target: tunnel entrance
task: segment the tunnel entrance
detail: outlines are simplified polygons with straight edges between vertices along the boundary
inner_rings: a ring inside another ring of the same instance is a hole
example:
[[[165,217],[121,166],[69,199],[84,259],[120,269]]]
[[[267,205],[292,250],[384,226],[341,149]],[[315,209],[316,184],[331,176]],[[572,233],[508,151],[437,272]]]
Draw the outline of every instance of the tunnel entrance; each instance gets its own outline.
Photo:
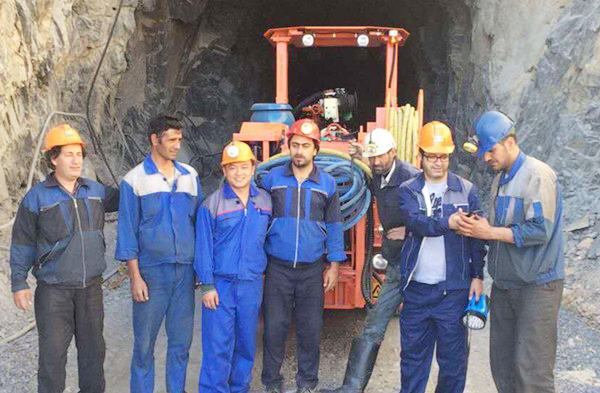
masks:
[[[141,41],[129,48],[134,66],[139,61],[137,56],[146,56],[146,78],[145,101],[142,109],[135,107],[123,114],[125,126],[135,133],[144,128],[152,114],[164,111],[172,113],[183,112],[194,122],[189,138],[200,148],[186,156],[182,151],[182,159],[204,156],[218,157],[221,148],[240,127],[241,123],[250,119],[250,107],[255,103],[275,102],[275,50],[263,35],[270,28],[297,26],[386,26],[405,28],[411,35],[398,53],[398,103],[416,105],[418,88],[425,90],[425,121],[442,120],[454,128],[461,120],[456,103],[467,101],[470,40],[469,9],[462,0],[436,1],[384,0],[376,2],[354,0],[286,2],[272,0],[242,1],[209,2],[200,16],[192,23],[171,22],[164,33],[158,24],[143,25],[144,18],[155,18],[155,15],[138,15]],[[375,109],[384,105],[385,85],[385,48],[296,48],[289,46],[289,101],[293,106],[312,94],[325,89],[342,87],[358,95],[358,110],[354,113],[353,126],[357,127],[375,119]],[[217,158],[205,158],[191,164],[204,173],[220,173]],[[131,78],[122,78],[122,90],[139,90],[139,84],[132,86],[142,72],[131,67]],[[160,51],[149,51],[157,46],[156,39],[166,39]]]

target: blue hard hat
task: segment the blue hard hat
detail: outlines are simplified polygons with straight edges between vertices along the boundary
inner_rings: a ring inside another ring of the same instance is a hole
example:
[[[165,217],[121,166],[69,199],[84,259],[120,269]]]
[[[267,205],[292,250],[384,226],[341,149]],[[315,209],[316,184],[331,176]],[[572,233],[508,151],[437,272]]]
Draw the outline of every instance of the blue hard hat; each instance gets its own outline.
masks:
[[[478,148],[477,153],[480,158],[482,156],[487,152],[491,150],[493,146],[503,140],[506,135],[513,131],[515,123],[504,113],[497,111],[486,111],[477,117],[471,129],[471,135],[476,135],[478,139]]]

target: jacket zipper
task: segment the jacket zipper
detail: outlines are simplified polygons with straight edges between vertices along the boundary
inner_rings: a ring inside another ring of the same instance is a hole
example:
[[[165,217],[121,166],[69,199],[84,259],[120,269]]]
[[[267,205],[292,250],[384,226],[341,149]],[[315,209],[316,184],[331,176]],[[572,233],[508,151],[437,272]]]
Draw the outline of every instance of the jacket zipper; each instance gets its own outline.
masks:
[[[45,257],[42,262],[42,260],[40,260],[40,261],[38,269],[41,269],[52,255],[55,251],[60,243],[60,241],[56,242],[50,251]]]
[[[302,182],[298,182],[297,204],[297,223],[296,232],[295,253],[294,262],[293,267],[296,268],[298,256],[299,238],[300,216],[300,211],[301,189],[301,185],[303,184],[304,180]]]
[[[85,245],[84,243],[80,217],[78,209],[77,202],[76,198],[72,197],[71,197],[73,201],[76,215],[78,224],[79,232],[81,240],[82,254],[83,278],[82,280],[84,289],[86,286],[86,275],[85,254]]]

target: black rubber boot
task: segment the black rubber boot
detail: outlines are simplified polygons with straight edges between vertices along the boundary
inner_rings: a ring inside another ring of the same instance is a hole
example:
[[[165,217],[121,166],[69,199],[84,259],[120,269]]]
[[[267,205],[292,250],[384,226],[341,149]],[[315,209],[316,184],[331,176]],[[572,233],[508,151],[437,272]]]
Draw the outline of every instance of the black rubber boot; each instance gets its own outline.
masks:
[[[362,393],[366,387],[372,374],[373,370],[380,346],[380,344],[365,339],[355,338],[352,343],[351,350],[349,356],[348,362],[342,387],[335,389],[324,389],[320,391],[323,393]]]

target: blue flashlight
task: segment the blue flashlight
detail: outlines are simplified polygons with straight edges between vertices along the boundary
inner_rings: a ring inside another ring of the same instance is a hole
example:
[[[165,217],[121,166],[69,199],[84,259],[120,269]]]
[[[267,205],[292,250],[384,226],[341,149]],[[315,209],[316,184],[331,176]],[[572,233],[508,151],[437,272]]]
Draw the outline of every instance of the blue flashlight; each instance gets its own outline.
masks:
[[[475,330],[480,330],[484,328],[486,323],[489,310],[489,299],[487,295],[482,294],[479,298],[479,301],[476,301],[476,297],[475,295],[471,297],[463,315],[462,321],[464,326],[470,329]]]

